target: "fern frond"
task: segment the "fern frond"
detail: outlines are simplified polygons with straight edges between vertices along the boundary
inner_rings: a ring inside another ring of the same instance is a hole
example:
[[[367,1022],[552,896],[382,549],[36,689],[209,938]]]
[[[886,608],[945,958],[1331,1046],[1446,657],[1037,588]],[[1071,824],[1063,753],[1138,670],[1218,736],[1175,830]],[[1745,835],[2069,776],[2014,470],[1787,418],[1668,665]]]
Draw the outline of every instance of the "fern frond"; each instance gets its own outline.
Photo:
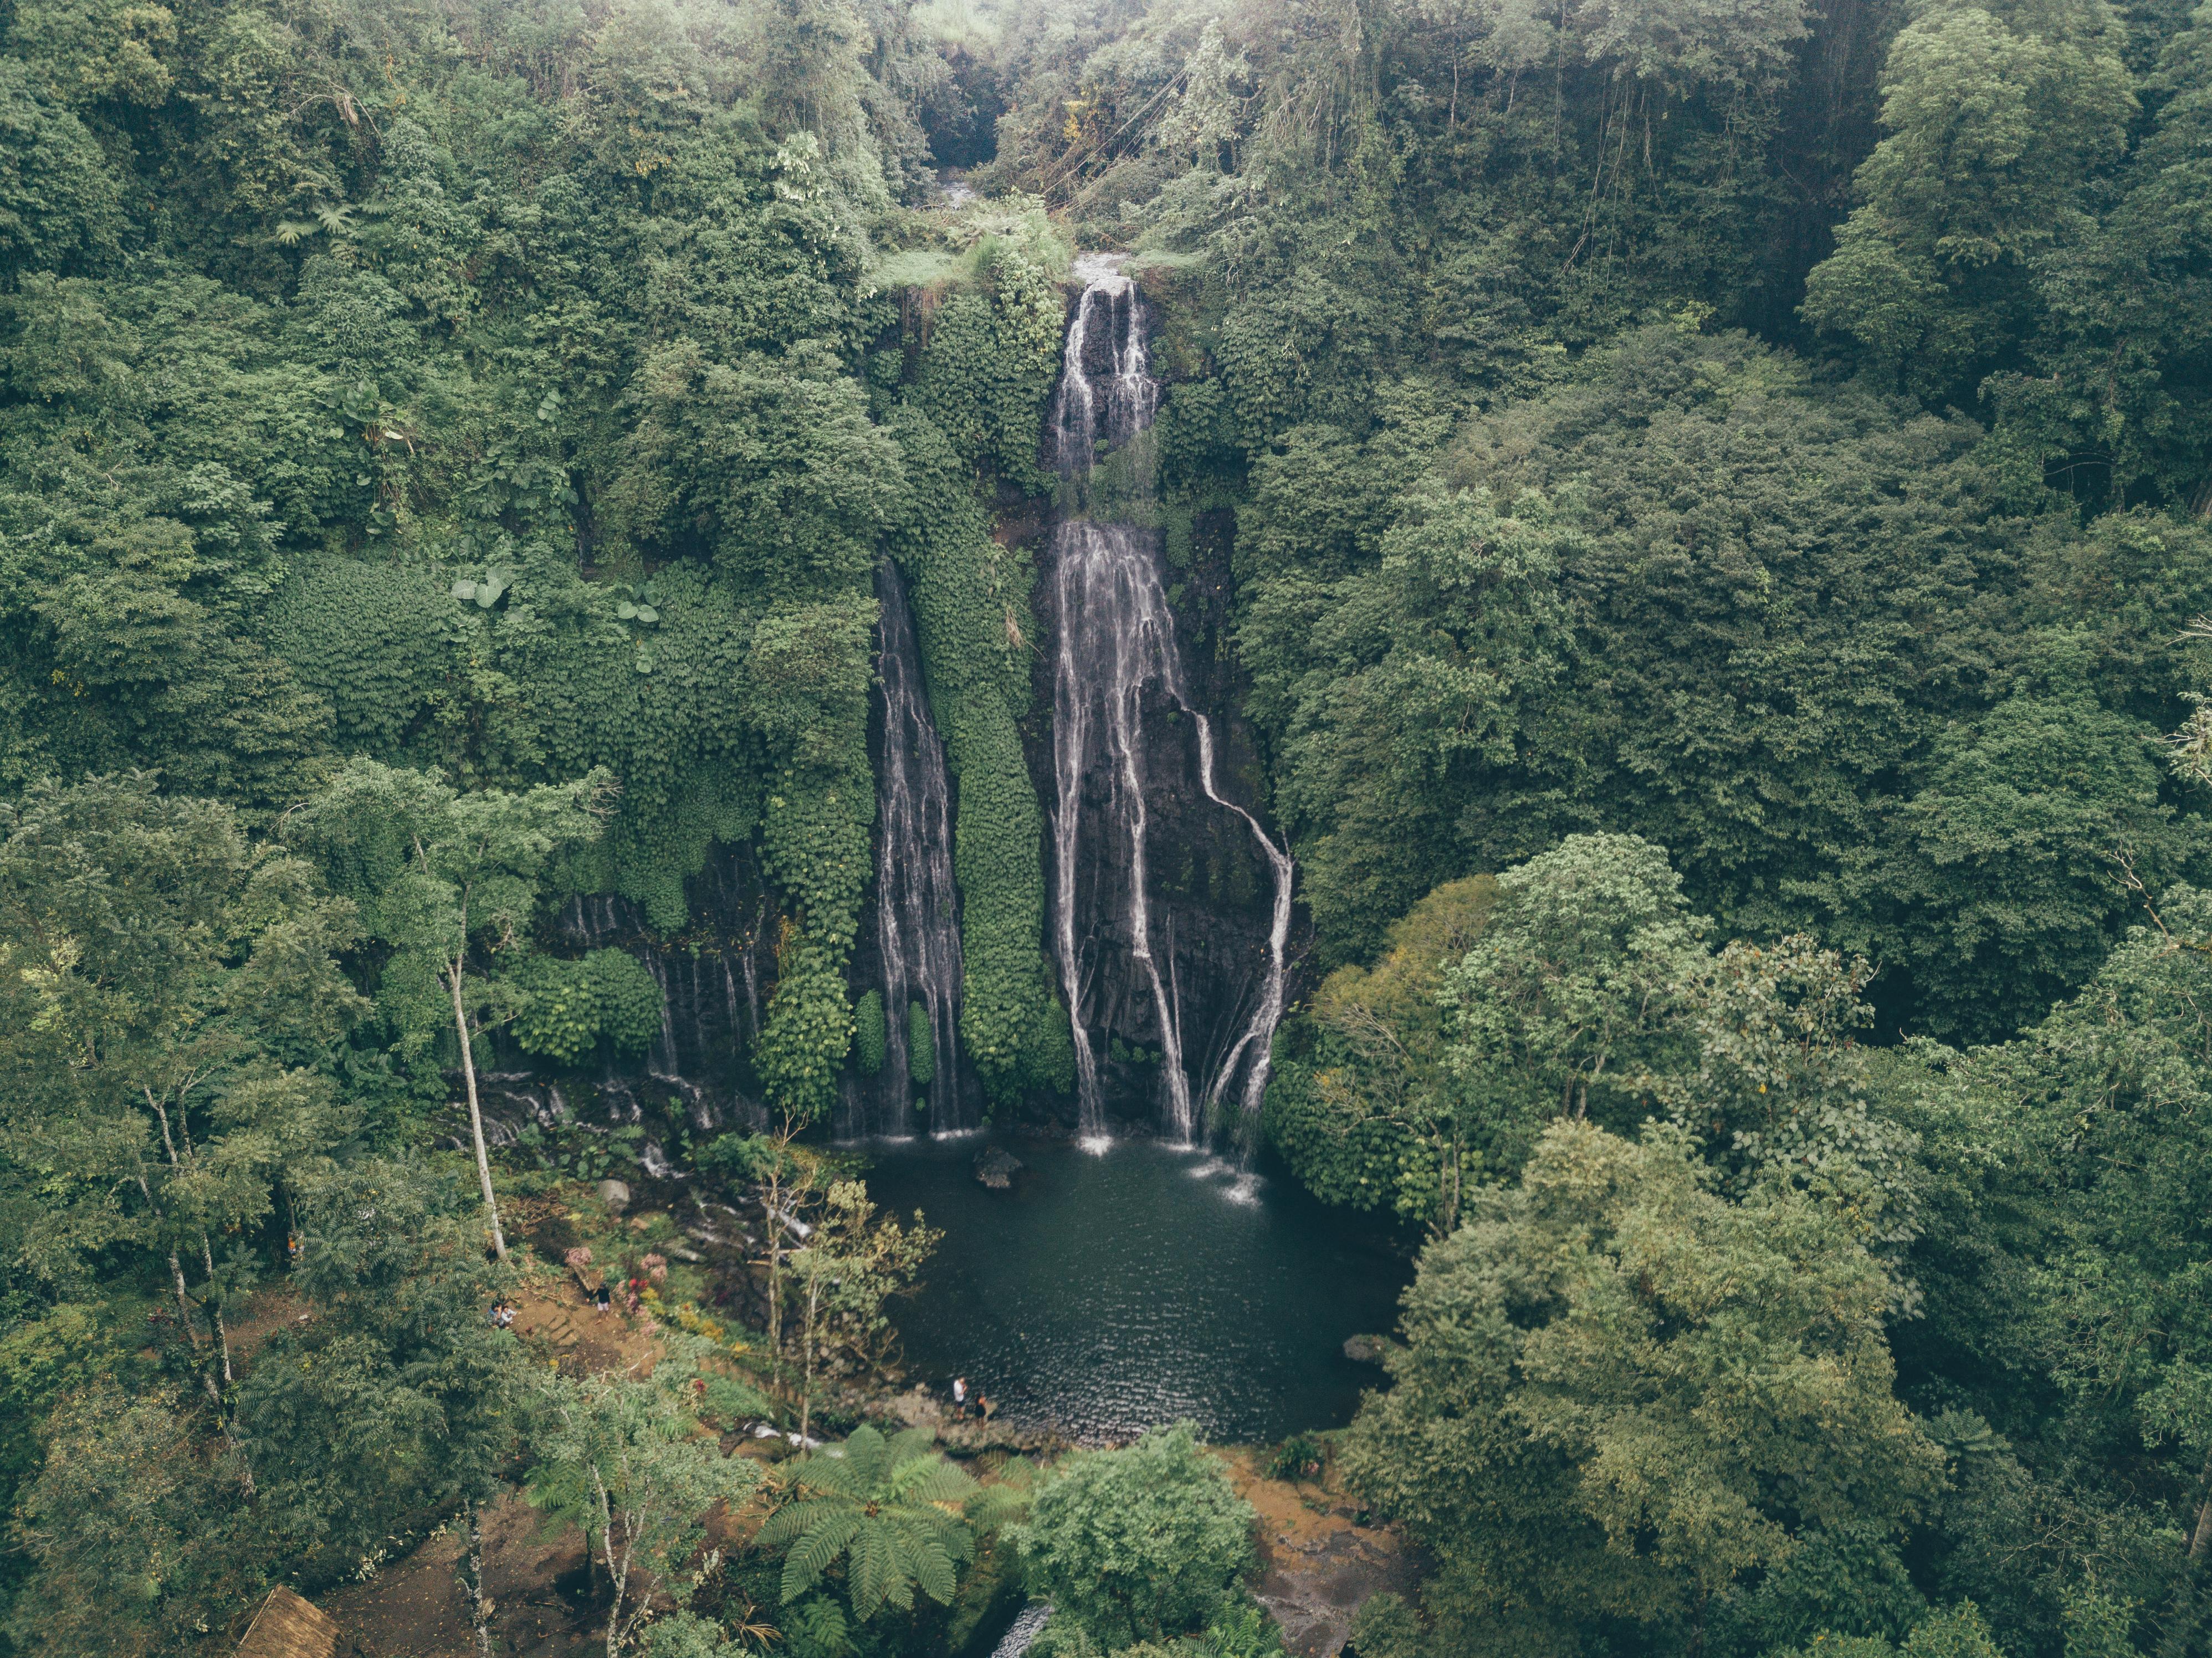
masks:
[[[787,1556],[781,1584],[786,1603],[797,1600],[817,1584],[830,1565],[863,1529],[863,1518],[855,1512],[825,1516],[823,1523],[803,1536]]]
[[[980,1487],[964,1505],[963,1513],[969,1524],[985,1530],[995,1530],[1026,1512],[1031,1499],[1026,1490],[1011,1490],[1001,1484]]]
[[[854,1540],[850,1552],[849,1577],[854,1608],[859,1618],[866,1621],[891,1592],[894,1583],[902,1579],[895,1540],[890,1527],[878,1523],[864,1525]]]
[[[977,1483],[961,1468],[940,1458],[933,1463],[922,1466],[913,1478],[905,1493],[912,1501],[932,1503],[963,1504],[975,1491]]]
[[[940,1604],[950,1605],[957,1591],[957,1570],[955,1561],[936,1539],[921,1540],[908,1553],[914,1576],[921,1589]]]
[[[776,1509],[763,1523],[755,1539],[761,1546],[777,1547],[800,1535],[828,1513],[843,1510],[847,1505],[811,1498],[803,1498]]]
[[[925,1426],[915,1426],[903,1430],[890,1442],[890,1461],[894,1467],[901,1466],[928,1454],[936,1442],[933,1430]]]

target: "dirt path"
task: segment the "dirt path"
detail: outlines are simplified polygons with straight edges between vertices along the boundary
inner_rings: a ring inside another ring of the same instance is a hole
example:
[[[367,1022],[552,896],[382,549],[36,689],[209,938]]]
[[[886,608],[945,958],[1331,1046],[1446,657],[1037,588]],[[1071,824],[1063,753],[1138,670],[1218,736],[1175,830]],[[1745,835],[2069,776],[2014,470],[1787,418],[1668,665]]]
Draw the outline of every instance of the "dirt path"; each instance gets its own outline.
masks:
[[[577,1658],[604,1650],[605,1612],[590,1597],[583,1538],[571,1527],[548,1527],[520,1497],[508,1497],[488,1510],[485,1521],[485,1588],[494,1605],[495,1649],[509,1658]],[[467,1596],[459,1574],[462,1543],[453,1532],[441,1532],[364,1582],[332,1593],[322,1603],[342,1629],[337,1658],[476,1658]],[[512,1297],[516,1315],[510,1329],[538,1363],[581,1375],[618,1370],[647,1376],[665,1350],[643,1321],[597,1309],[573,1283],[548,1274],[536,1278]]]
[[[494,1604],[495,1649],[512,1658],[577,1658],[604,1650],[604,1615],[586,1600],[584,1540],[573,1528],[544,1527],[541,1516],[518,1497],[494,1504],[485,1516],[485,1588]],[[438,1533],[408,1557],[385,1568],[374,1579],[328,1595],[323,1607],[340,1625],[338,1658],[476,1658],[468,1600],[459,1574],[462,1540],[449,1530]]]
[[[1413,1598],[1418,1564],[1413,1552],[1395,1529],[1358,1524],[1358,1511],[1330,1479],[1297,1484],[1263,1478],[1254,1450],[1223,1452],[1233,1485],[1259,1512],[1263,1575],[1255,1595],[1281,1626],[1285,1652],[1294,1658],[1335,1658],[1348,1636],[1353,1615],[1368,1597],[1386,1590]]]
[[[647,1376],[665,1350],[642,1320],[635,1321],[617,1311],[600,1312],[572,1281],[556,1279],[534,1281],[513,1297],[516,1315],[512,1328],[515,1336],[550,1360],[580,1375],[617,1370]]]

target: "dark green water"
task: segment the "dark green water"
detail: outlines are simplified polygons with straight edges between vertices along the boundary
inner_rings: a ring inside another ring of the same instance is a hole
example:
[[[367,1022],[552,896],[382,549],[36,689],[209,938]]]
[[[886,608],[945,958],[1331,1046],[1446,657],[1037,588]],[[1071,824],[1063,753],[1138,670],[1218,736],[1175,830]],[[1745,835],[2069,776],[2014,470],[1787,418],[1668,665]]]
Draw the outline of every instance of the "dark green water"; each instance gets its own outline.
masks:
[[[1152,1425],[1189,1417],[1216,1442],[1273,1442],[1302,1429],[1340,1426],[1382,1372],[1342,1357],[1347,1335],[1390,1329],[1410,1266],[1384,1249],[1376,1231],[1320,1205],[1285,1175],[1246,1177],[1206,1155],[1130,1141],[1093,1154],[1066,1142],[1014,1138],[1003,1142],[1025,1165],[1011,1192],[992,1192],[975,1180],[974,1160],[986,1142],[974,1139],[873,1149],[868,1186],[878,1202],[904,1215],[916,1208],[946,1235],[920,1294],[899,1303],[896,1316],[910,1372],[941,1390],[956,1374],[998,1403],[1000,1418],[1022,1426],[1052,1426],[1085,1442],[1127,1438]]]

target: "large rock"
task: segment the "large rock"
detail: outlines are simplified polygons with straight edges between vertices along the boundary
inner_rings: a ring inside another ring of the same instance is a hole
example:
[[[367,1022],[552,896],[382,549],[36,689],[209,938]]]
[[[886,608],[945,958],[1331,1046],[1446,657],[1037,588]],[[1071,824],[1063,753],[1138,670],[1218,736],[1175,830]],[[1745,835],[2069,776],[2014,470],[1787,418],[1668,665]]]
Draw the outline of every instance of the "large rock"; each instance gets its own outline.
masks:
[[[609,1178],[600,1181],[597,1187],[598,1195],[611,1212],[618,1215],[627,1208],[630,1201],[630,1192],[627,1183],[620,1180]]]
[[[1385,1337],[1370,1334],[1354,1334],[1344,1342],[1342,1350],[1346,1357],[1356,1363],[1380,1364],[1383,1360],[1385,1351]]]
[[[976,1177],[985,1187],[996,1190],[1010,1190],[1013,1175],[1024,1166],[1002,1147],[994,1145],[980,1154],[975,1161]]]

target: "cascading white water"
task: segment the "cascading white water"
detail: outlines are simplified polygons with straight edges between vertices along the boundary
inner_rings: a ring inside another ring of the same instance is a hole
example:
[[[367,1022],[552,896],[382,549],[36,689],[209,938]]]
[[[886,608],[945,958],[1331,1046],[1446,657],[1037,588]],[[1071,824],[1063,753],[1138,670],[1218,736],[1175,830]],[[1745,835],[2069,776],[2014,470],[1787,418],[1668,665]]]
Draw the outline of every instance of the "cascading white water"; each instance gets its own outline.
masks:
[[[877,680],[883,726],[883,752],[878,776],[876,940],[885,1011],[887,1054],[879,1077],[860,1079],[838,1127],[842,1135],[912,1134],[917,1127],[908,1019],[910,1005],[922,1007],[933,1050],[926,1127],[933,1133],[968,1127],[957,1024],[963,969],[953,859],[953,804],[943,744],[930,717],[921,673],[918,645],[903,580],[888,560],[879,567],[876,583],[880,616]]]
[[[1024,1607],[993,1650],[991,1658],[1024,1658],[1048,1622],[1053,1610],[1048,1602],[1032,1602]]]
[[[1166,990],[1152,944],[1146,847],[1142,697],[1147,682],[1166,684],[1179,699],[1180,670],[1171,616],[1147,550],[1128,526],[1076,520],[1060,526],[1053,547],[1060,634],[1054,685],[1055,852],[1055,932],[1064,988],[1073,1009],[1082,1131],[1089,1136],[1104,1129],[1095,1056],[1081,1011],[1077,929],[1076,853],[1085,774],[1100,744],[1111,771],[1107,811],[1130,849],[1126,914],[1130,953],[1146,975],[1160,1021],[1163,1072],[1173,1126],[1188,1140],[1196,1127],[1181,1046],[1179,1011]]]
[[[1144,696],[1153,687],[1194,721],[1199,743],[1198,782],[1206,799],[1243,820],[1273,875],[1274,899],[1266,968],[1252,1017],[1215,1072],[1206,1097],[1217,1105],[1243,1068],[1244,1111],[1255,1114],[1267,1086],[1273,1035],[1281,1014],[1294,865],[1249,811],[1222,797],[1216,785],[1213,729],[1190,701],[1152,532],[1135,524],[1066,515],[1054,531],[1050,553],[1059,627],[1054,674],[1054,950],[1073,1019],[1082,1133],[1098,1136],[1106,1127],[1097,1057],[1086,1022],[1085,939],[1079,915],[1078,846],[1087,795],[1103,779],[1103,810],[1110,835],[1127,849],[1127,879],[1120,906],[1130,956],[1141,971],[1157,1013],[1166,1108],[1174,1131],[1188,1144],[1200,1128],[1187,1068],[1171,951],[1157,951],[1147,858]],[[1135,287],[1111,260],[1078,261],[1086,285],[1070,326],[1051,415],[1052,456],[1076,512],[1091,506],[1096,469],[1147,431],[1158,410],[1158,386],[1148,373],[1144,306]]]

